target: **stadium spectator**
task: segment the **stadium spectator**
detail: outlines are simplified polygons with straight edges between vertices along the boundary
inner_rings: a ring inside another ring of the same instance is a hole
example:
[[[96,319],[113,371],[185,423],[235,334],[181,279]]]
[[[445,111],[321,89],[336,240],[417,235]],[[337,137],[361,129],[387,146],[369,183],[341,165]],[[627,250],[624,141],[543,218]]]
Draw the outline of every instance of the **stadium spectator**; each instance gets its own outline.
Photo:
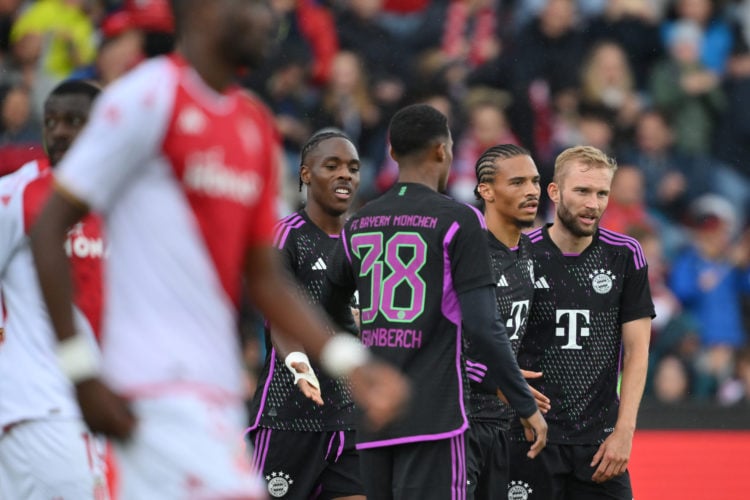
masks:
[[[607,0],[605,9],[600,15],[592,18],[588,26],[587,35],[592,45],[603,42],[615,43],[622,47],[634,76],[634,86],[640,90],[645,90],[648,77],[652,66],[662,55],[659,27],[660,13],[657,3],[653,0]]]
[[[711,142],[719,114],[725,110],[726,98],[720,86],[719,77],[700,62],[699,52],[702,34],[698,26],[690,21],[683,21],[674,25],[670,32],[668,40],[668,57],[655,65],[650,78],[650,90],[654,106],[663,109],[668,115],[675,134],[675,145],[680,151],[693,155],[710,153]]]
[[[456,143],[454,160],[448,184],[448,193],[457,200],[466,203],[476,202],[474,191],[476,185],[475,164],[484,151],[496,144],[510,144],[519,145],[519,140],[512,131],[505,111],[509,104],[509,94],[498,91],[476,88],[466,99],[464,107],[467,111],[467,126]]]
[[[643,232],[653,229],[653,225],[649,217],[645,203],[645,186],[643,172],[633,165],[620,165],[615,173],[612,183],[609,202],[607,209],[603,214],[600,221],[601,227],[620,233],[629,234],[634,230]],[[648,271],[655,272],[651,266]]]
[[[632,136],[636,121],[644,105],[644,100],[638,93],[626,53],[621,46],[613,42],[603,41],[593,46],[589,52],[583,64],[580,89],[580,102],[585,105],[592,106],[602,106],[609,110],[614,117],[614,123],[617,141],[621,141],[625,138]]]
[[[717,76],[723,76],[727,61],[733,46],[733,34],[731,28],[723,17],[721,12],[716,6],[720,3],[716,0],[675,0],[672,5],[673,9],[672,18],[665,21],[661,28],[663,44],[668,48],[672,45],[672,41],[676,30],[681,30],[680,25],[686,22],[695,25],[701,35],[697,40],[697,49],[698,58],[702,65]]]
[[[750,293],[750,241],[746,234],[742,240],[736,240],[737,220],[734,207],[724,199],[716,195],[704,195],[691,203],[690,223],[693,230],[690,244],[675,258],[671,271],[669,282],[671,288],[697,323],[700,341],[700,351],[693,362],[699,379],[696,383],[696,395],[700,397],[712,397],[718,386],[731,375],[733,352],[747,343],[748,337],[743,325],[741,305],[742,295]]]

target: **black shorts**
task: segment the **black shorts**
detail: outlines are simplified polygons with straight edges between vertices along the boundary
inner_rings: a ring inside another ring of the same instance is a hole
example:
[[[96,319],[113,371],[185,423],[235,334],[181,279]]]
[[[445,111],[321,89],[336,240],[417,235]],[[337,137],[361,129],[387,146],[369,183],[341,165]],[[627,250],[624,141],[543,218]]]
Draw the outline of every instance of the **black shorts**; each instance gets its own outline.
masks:
[[[505,498],[509,476],[509,454],[507,434],[497,422],[472,421],[466,434],[467,468],[467,500],[491,500]]]
[[[597,468],[589,466],[600,445],[568,445],[550,444],[533,460],[526,457],[530,443],[510,442],[510,482],[507,496],[508,500],[542,499],[547,500],[593,500],[597,499],[632,500],[633,495],[628,471],[603,483],[594,483],[591,478]]]
[[[306,432],[284,431],[260,427],[250,433],[249,438],[253,446],[252,464],[255,469],[261,472],[267,483],[270,498],[303,499],[313,498],[325,500],[354,495],[362,495],[364,490],[360,478],[359,455],[355,448],[355,431]]]
[[[464,500],[466,492],[466,478],[464,433],[452,438],[360,450],[360,461],[362,468],[362,477],[368,500]]]

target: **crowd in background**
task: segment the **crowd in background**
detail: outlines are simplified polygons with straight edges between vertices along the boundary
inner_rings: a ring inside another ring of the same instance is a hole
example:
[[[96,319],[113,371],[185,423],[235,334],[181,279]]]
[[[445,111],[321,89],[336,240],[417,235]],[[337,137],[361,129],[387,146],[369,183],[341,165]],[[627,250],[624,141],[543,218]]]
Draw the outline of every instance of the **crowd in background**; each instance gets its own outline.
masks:
[[[288,213],[302,202],[298,179],[299,149],[312,132],[324,127],[339,127],[356,142],[362,162],[361,204],[380,194],[396,180],[396,166],[387,154],[386,127],[391,116],[402,104],[429,102],[449,116],[455,145],[449,193],[458,200],[474,204],[475,162],[483,150],[498,143],[515,143],[531,150],[546,186],[557,152],[575,144],[593,145],[616,157],[619,164],[602,226],[637,237],[646,252],[657,316],[654,320],[648,394],[668,403],[700,398],[728,405],[750,402],[750,41],[750,1],[710,0],[270,0],[279,17],[278,42],[264,69],[241,77],[244,85],[261,95],[275,114],[285,153],[280,210]],[[90,78],[107,85],[146,57],[169,51],[173,27],[163,0],[0,0],[0,172],[8,172],[41,154],[40,104],[54,84],[69,77]],[[548,219],[548,204],[540,212],[540,224]]]

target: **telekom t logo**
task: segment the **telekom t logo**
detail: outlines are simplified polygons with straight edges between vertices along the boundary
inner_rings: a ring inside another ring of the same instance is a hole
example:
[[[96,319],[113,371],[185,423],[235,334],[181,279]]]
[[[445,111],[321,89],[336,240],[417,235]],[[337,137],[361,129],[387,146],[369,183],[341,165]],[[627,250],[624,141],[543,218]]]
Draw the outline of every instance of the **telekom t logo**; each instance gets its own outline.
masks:
[[[578,344],[579,318],[583,318],[580,322],[580,337],[589,337],[589,310],[561,309],[556,311],[556,321],[558,326],[556,328],[556,336],[561,337],[567,337],[567,343],[561,347],[564,349],[574,349],[578,350],[583,347]]]
[[[506,328],[513,329],[513,333],[509,338],[509,340],[517,340],[519,330],[528,314],[529,306],[529,300],[524,300],[522,301],[516,301],[512,302],[510,317],[506,320]]]

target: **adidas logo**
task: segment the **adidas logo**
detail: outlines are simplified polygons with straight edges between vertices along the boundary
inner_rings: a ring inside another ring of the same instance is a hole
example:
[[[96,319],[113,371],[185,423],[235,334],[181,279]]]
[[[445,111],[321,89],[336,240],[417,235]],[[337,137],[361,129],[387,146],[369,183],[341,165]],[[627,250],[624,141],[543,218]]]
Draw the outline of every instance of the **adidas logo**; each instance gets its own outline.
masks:
[[[503,275],[502,274],[498,282],[497,283],[497,287],[505,287],[509,286],[508,282],[505,276]]]
[[[550,287],[545,278],[546,277],[542,277],[535,281],[534,286],[535,289],[549,289]]]
[[[326,270],[327,268],[325,261],[320,256],[317,261],[313,264],[312,269],[315,270]]]

